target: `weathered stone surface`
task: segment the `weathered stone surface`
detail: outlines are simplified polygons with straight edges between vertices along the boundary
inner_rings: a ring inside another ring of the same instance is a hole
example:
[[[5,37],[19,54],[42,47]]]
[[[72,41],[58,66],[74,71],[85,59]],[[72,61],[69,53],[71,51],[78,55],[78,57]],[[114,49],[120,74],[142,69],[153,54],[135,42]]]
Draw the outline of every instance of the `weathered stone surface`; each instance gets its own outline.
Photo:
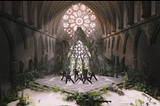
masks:
[[[73,85],[72,81],[68,81],[66,85],[65,82],[65,77],[61,82],[61,76],[58,76],[54,77],[54,75],[49,75],[51,76],[46,76],[42,79],[38,79],[35,81],[40,82],[51,86],[55,86],[58,87],[62,89],[67,89],[71,91],[86,92],[90,91],[91,90],[95,90],[93,89],[98,88],[109,85],[113,83],[115,83],[115,84],[123,81],[124,78],[122,76],[118,76],[120,77],[118,78],[103,76],[96,75],[96,76],[98,80],[97,82],[94,78],[94,76],[91,81],[92,81],[93,84],[91,84],[86,80],[85,84],[83,84],[83,82],[79,80],[74,84]],[[74,75],[71,75],[72,79],[74,79]]]

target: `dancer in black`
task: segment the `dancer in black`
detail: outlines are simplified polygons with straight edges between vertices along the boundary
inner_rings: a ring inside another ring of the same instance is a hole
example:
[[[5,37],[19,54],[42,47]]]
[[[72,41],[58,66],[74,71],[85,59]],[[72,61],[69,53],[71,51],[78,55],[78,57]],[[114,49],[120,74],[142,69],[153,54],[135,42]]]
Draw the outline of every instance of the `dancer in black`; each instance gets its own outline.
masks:
[[[72,79],[70,74],[67,72],[66,71],[66,75],[64,76],[66,76],[66,80],[65,84],[67,84],[68,79],[70,82],[70,79],[73,83],[74,85],[74,83],[73,79]]]
[[[90,81],[91,80],[93,76],[96,80],[97,81],[98,81],[96,77],[94,72],[89,72],[90,77]]]
[[[78,82],[76,81],[81,80],[83,83],[83,76],[84,75],[80,74],[79,75],[75,82]]]
[[[87,75],[88,73],[88,71],[85,67],[83,70],[83,75]]]
[[[83,70],[83,84],[84,84],[86,80],[90,82],[92,85],[91,79],[90,81],[90,77],[88,77],[88,71],[85,67]]]
[[[62,75],[61,81],[62,81],[66,74],[66,71],[61,71],[61,75]]]
[[[83,77],[84,81],[83,79],[83,84],[84,84],[86,80],[90,82],[92,85],[92,81],[89,79],[91,78],[86,75],[84,75]]]
[[[76,81],[76,79],[79,75],[78,76],[79,70],[78,69],[74,69],[74,74],[75,74],[74,78]]]

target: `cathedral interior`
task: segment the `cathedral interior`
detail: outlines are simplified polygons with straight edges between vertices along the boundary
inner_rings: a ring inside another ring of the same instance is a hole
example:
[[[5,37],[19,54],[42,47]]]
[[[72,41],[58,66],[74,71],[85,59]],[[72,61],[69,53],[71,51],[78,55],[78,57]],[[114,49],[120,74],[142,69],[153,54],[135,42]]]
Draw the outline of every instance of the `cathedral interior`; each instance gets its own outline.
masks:
[[[108,67],[110,66],[117,67],[121,66],[123,71],[127,69],[139,73],[143,73],[153,78],[152,82],[156,87],[160,87],[160,50],[158,45],[160,45],[160,1],[0,1],[0,70],[1,92],[4,87],[14,88],[16,82],[14,79],[17,74],[28,72],[35,70],[42,70],[45,76],[53,74],[58,75],[62,71],[68,71],[72,74],[75,67],[81,71],[85,67],[91,71],[95,72],[98,75]]]

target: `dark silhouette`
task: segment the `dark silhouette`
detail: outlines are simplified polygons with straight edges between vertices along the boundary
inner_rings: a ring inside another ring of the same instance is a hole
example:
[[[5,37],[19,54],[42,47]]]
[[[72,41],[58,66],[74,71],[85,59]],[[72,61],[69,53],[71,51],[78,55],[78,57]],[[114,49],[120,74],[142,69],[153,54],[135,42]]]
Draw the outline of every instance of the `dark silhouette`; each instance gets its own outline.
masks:
[[[85,75],[83,77],[83,84],[84,84],[86,80],[90,82],[92,84],[91,80],[89,79],[91,78]]]
[[[61,71],[61,73],[60,74],[62,75],[61,82],[65,76],[66,78],[65,74],[66,76],[66,71]]]
[[[97,82],[98,80],[96,77],[94,72],[89,72],[90,77],[90,81],[91,80],[93,76],[96,80]]]
[[[88,74],[88,71],[85,67],[83,70],[83,74],[84,76]]]
[[[75,74],[74,78],[76,81],[76,79],[79,75],[78,76],[79,70],[78,69],[74,69],[74,74]]]
[[[73,83],[74,85],[74,83],[73,79],[72,79],[70,74],[67,72],[66,71],[65,77],[66,75],[66,79],[65,84],[67,84],[68,79],[70,82],[70,79]]]
[[[85,67],[83,70],[83,84],[84,84],[86,80],[90,82],[92,85],[91,79],[90,81],[90,77],[88,77],[88,71]]]
[[[79,74],[77,79],[75,81],[76,83],[79,79],[80,80],[83,82],[83,75],[81,74]]]

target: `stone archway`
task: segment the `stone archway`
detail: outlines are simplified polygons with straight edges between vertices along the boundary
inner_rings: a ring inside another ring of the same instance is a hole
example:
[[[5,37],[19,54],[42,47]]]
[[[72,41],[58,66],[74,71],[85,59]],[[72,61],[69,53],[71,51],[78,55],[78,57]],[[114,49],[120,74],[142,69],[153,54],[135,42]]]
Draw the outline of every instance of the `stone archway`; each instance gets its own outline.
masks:
[[[70,44],[67,58],[68,58],[67,61],[69,62],[68,67],[71,71],[75,68],[80,70],[81,71],[84,67],[88,67],[86,68],[90,69],[89,63],[90,57],[91,59],[90,49],[88,48],[89,46],[88,41],[85,34],[81,28],[79,27],[78,26],[77,30],[71,40],[71,43]]]
[[[13,77],[11,75],[15,74],[16,70],[15,54],[14,48],[14,44],[11,32],[11,30],[9,30],[7,24],[5,23],[1,20],[0,23],[0,29],[1,33],[0,34],[4,36],[0,36],[1,43],[0,41],[1,48],[0,46],[1,50],[0,49],[1,54],[0,52],[1,56],[0,54],[1,59],[1,63],[0,67],[1,71],[0,70],[1,78],[1,86],[5,85],[10,83],[12,87],[14,83],[12,79],[9,78]]]
[[[81,72],[83,68],[86,67],[88,69],[90,69],[89,64],[89,60],[91,57],[90,53],[86,45],[85,45],[79,40],[80,41],[76,41],[78,42],[70,48],[69,54],[68,56],[70,65],[69,63],[69,67],[71,71],[74,69],[79,69]]]

